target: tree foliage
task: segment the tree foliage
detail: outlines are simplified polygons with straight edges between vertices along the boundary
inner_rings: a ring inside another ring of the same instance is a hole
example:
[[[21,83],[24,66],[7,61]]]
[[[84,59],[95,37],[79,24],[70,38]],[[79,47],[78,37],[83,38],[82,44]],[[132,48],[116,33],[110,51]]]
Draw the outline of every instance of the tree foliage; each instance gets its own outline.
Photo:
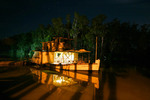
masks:
[[[91,58],[94,62],[95,50],[95,39],[97,35],[98,39],[98,58],[101,58],[102,62],[104,60],[114,61],[112,60],[131,60],[131,58],[136,59],[136,57],[143,57],[145,56],[150,57],[148,56],[150,49],[150,25],[146,24],[142,25],[135,24],[132,24],[128,22],[122,22],[122,23],[117,19],[115,19],[110,22],[105,23],[106,16],[102,14],[99,15],[95,17],[90,21],[85,15],[81,15],[75,12],[74,14],[73,21],[71,21],[71,16],[69,15],[66,16],[66,23],[63,23],[63,20],[60,18],[54,18],[51,20],[53,24],[47,24],[49,25],[45,26],[41,23],[39,26],[36,30],[26,33],[18,35],[15,37],[16,43],[9,52],[14,56],[20,58],[28,57],[32,57],[33,51],[34,50],[40,50],[42,45],[41,46],[41,42],[50,41],[53,37],[57,36],[73,38],[75,42],[74,45],[74,49],[79,49],[83,48],[91,51]]]

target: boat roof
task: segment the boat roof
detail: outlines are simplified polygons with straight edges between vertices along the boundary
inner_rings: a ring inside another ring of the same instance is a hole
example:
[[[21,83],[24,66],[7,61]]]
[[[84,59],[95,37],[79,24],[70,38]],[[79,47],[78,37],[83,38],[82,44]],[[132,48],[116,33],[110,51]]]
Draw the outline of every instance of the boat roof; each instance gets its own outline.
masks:
[[[84,49],[79,49],[81,50],[69,50],[59,51],[41,51],[43,52],[68,52],[81,53],[90,53],[92,51],[88,51]],[[32,50],[35,51],[40,51],[42,50]]]

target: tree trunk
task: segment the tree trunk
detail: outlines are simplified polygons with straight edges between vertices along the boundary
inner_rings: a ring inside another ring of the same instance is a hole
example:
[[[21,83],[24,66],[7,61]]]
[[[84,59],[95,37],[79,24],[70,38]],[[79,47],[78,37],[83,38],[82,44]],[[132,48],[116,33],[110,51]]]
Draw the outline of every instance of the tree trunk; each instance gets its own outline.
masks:
[[[98,37],[96,35],[96,44],[95,55],[95,60],[97,60],[97,39]]]
[[[104,37],[102,35],[101,40],[101,51],[100,56],[102,59],[103,53],[103,45]]]
[[[41,51],[41,65],[43,64],[42,60],[43,62],[43,57],[42,50]]]
[[[74,40],[74,49],[77,50],[77,37],[75,37]]]

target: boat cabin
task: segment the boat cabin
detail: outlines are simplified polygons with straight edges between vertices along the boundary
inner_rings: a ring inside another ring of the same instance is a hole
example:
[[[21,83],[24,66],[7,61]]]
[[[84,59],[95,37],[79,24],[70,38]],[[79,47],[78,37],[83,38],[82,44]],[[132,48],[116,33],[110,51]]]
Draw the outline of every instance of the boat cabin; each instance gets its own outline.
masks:
[[[42,64],[50,63],[51,64],[59,64],[59,63],[63,64],[67,64],[76,63],[78,60],[78,52],[74,51],[76,50],[71,49],[72,47],[71,48],[71,43],[72,39],[65,38],[61,37],[54,37],[52,41],[42,42],[42,50],[38,51],[34,51],[34,56],[33,54],[32,61],[33,63]]]

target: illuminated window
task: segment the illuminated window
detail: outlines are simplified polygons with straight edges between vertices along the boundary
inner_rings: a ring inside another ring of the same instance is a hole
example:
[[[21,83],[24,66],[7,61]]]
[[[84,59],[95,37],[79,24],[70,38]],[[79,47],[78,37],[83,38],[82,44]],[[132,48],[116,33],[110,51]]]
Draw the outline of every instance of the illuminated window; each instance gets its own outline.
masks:
[[[55,52],[54,61],[54,63],[56,63],[59,64],[57,63],[68,64],[73,63],[74,59],[74,53],[68,52]]]

